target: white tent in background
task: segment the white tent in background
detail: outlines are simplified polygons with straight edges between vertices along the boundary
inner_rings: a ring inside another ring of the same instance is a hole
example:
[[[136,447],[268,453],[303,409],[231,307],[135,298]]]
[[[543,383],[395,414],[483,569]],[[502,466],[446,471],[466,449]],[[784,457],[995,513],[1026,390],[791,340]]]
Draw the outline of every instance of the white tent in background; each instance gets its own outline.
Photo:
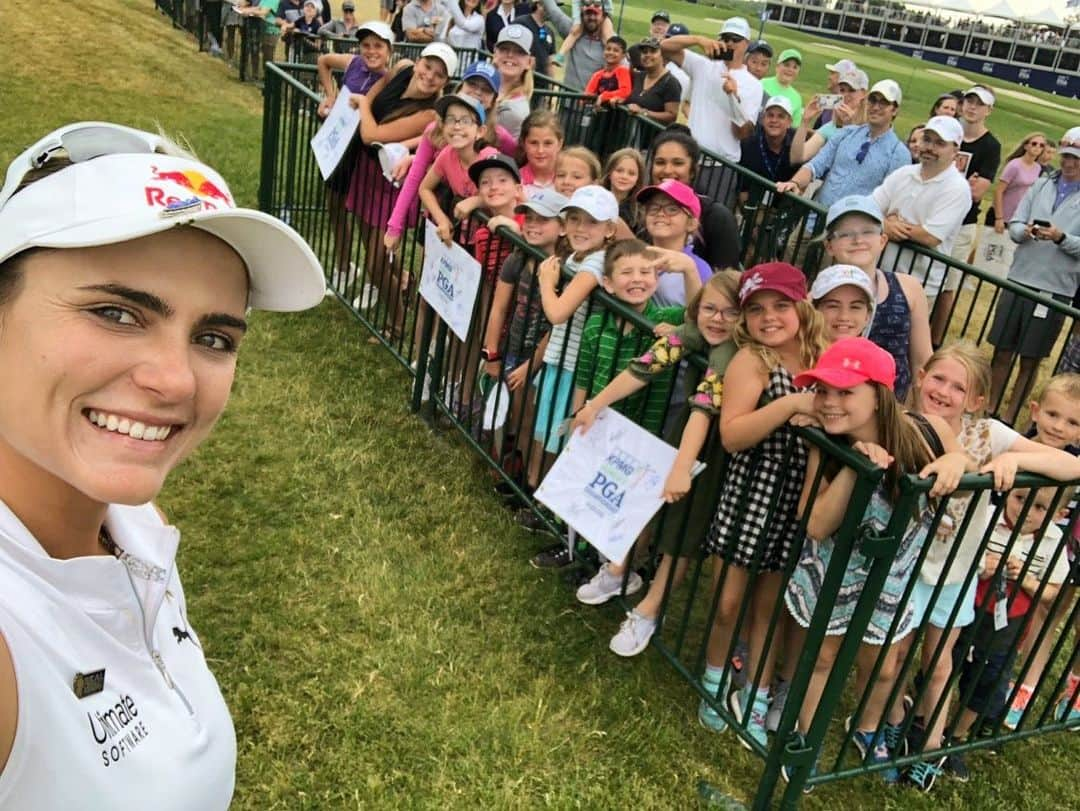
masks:
[[[1046,7],[1036,12],[1024,12],[1017,15],[1017,17],[1031,23],[1041,23],[1056,26],[1065,26],[1064,18],[1050,6]]]
[[[983,16],[988,16],[1012,20],[1016,20],[1021,19],[1022,14],[1015,9],[1007,0],[1000,0],[996,4],[979,12]]]

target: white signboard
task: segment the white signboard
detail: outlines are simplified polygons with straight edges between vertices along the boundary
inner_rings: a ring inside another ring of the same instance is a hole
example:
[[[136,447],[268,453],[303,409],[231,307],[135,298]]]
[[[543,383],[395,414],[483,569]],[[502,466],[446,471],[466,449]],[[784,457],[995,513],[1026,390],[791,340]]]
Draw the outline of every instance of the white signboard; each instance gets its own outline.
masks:
[[[482,271],[481,264],[456,242],[448,246],[438,238],[434,225],[429,222],[425,224],[425,251],[419,290],[421,295],[433,308],[460,340],[467,341],[474,306],[481,283]]]
[[[663,485],[677,455],[677,450],[632,421],[608,408],[604,408],[585,435],[575,432],[543,481],[535,492],[535,496],[607,558],[617,562],[623,561],[635,540],[662,505]]]
[[[330,177],[340,161],[354,136],[358,137],[358,129],[360,121],[360,111],[349,104],[350,93],[344,87],[339,94],[324,123],[310,141],[311,147],[315,155],[322,176],[326,179]]]

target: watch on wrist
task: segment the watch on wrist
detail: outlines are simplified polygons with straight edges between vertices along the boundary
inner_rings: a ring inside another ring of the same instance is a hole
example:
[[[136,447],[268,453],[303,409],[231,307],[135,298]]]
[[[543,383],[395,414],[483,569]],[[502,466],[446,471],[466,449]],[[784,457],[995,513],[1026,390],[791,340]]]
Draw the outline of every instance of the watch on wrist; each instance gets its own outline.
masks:
[[[1061,245],[1065,239],[1066,235],[1063,231],[1058,239],[1054,240],[1054,244],[1057,245]]]
[[[480,351],[481,356],[485,362],[496,362],[501,360],[501,356],[497,350],[490,350],[486,348],[482,348]]]

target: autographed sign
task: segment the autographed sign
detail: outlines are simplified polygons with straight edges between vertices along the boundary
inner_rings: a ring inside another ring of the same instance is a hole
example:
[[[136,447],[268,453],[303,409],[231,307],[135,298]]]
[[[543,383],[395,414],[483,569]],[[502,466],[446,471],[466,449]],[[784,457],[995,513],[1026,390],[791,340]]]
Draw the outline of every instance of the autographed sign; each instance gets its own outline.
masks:
[[[662,505],[663,485],[677,455],[677,450],[614,410],[604,408],[586,434],[575,432],[535,493],[536,497],[610,560],[622,561],[638,536]]]
[[[482,269],[480,263],[463,248],[455,243],[448,246],[438,238],[434,225],[428,221],[425,226],[425,248],[419,292],[462,342],[467,340],[475,302],[480,288]]]
[[[327,180],[334,171],[344,155],[352,139],[356,135],[360,121],[360,112],[349,104],[350,93],[345,88],[338,96],[325,121],[310,141],[321,175]]]

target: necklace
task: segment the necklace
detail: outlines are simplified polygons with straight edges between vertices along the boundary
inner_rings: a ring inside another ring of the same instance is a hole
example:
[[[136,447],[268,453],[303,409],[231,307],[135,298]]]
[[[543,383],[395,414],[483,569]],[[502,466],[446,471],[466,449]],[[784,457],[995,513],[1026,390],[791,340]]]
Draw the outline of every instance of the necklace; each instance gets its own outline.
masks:
[[[119,557],[120,550],[119,548],[104,525],[99,529],[98,540],[102,547],[113,557]]]

